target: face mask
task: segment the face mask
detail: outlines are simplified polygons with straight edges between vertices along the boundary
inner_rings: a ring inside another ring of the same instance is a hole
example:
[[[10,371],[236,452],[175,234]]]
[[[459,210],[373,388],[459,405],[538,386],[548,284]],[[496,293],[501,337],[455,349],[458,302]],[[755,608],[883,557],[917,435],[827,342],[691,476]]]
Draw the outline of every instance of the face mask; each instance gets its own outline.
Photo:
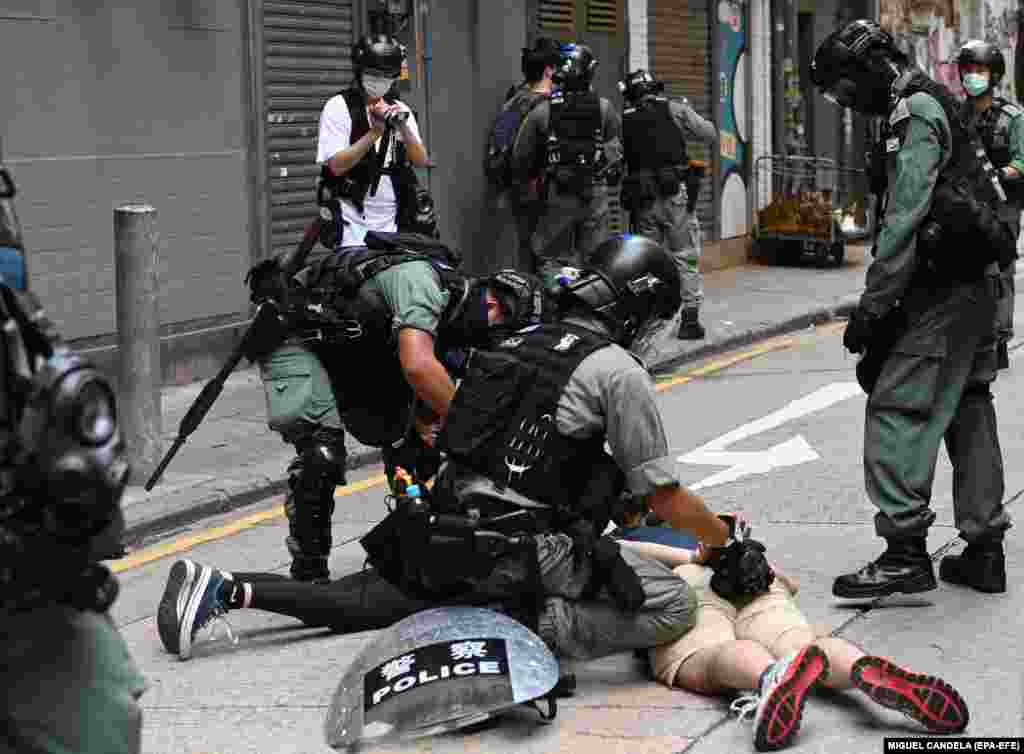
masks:
[[[973,97],[977,97],[983,94],[989,87],[990,76],[985,73],[968,73],[963,76],[962,81],[964,87],[967,93]]]
[[[396,79],[389,77],[383,77],[364,74],[362,78],[363,87],[369,97],[382,97],[388,93]]]

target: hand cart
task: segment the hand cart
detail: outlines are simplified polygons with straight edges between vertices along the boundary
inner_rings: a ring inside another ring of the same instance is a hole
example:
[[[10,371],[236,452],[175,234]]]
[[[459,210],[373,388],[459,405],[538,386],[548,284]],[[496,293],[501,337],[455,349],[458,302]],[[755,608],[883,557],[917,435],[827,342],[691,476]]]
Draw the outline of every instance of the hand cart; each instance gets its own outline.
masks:
[[[838,168],[834,160],[826,158],[780,155],[766,155],[756,159],[754,169],[755,202],[752,233],[759,252],[784,264],[798,263],[809,257],[820,265],[840,266],[845,258],[846,241],[865,239],[871,235],[874,223],[872,198],[868,192],[867,178],[863,170]]]

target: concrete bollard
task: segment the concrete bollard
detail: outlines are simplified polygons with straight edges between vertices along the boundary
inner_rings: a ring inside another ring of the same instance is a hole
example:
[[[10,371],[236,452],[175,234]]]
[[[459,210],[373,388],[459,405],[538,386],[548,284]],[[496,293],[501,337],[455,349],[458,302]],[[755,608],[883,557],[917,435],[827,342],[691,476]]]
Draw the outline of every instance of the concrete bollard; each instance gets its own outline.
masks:
[[[134,204],[115,208],[114,215],[117,332],[118,336],[118,407],[119,421],[132,467],[130,484],[142,484],[155,469],[162,455],[160,328],[157,272],[158,268],[158,242],[155,224],[156,210],[150,205]]]

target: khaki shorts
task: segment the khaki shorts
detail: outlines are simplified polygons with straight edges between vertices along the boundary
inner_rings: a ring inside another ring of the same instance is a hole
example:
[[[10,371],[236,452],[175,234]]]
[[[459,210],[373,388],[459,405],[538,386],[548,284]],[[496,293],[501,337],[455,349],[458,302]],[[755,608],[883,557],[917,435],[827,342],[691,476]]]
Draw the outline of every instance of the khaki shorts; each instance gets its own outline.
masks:
[[[673,571],[694,589],[698,606],[694,628],[674,642],[661,645],[650,650],[650,659],[656,680],[671,687],[680,668],[686,660],[698,651],[738,639],[755,641],[771,651],[782,636],[795,629],[811,627],[795,603],[790,592],[776,578],[769,592],[746,601],[729,602],[710,589],[712,570],[705,566],[688,564],[676,567]]]

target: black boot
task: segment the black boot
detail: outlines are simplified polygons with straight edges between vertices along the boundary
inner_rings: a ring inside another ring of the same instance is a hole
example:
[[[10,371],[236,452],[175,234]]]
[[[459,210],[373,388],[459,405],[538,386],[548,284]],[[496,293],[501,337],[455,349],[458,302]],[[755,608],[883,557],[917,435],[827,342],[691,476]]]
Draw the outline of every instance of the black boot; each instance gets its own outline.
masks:
[[[842,598],[875,598],[897,593],[911,594],[933,590],[937,587],[932,562],[927,550],[925,536],[911,538],[887,539],[887,549],[878,559],[856,572],[839,576],[833,584],[833,595]]]
[[[677,338],[685,340],[699,340],[704,338],[706,334],[705,328],[699,323],[699,310],[695,308],[683,308],[681,315],[680,326],[678,331]]]
[[[959,585],[968,586],[978,591],[988,593],[1002,593],[1006,591],[1005,556],[1002,542],[969,543],[961,555],[950,555],[943,557],[940,563],[940,578],[944,581]]]

